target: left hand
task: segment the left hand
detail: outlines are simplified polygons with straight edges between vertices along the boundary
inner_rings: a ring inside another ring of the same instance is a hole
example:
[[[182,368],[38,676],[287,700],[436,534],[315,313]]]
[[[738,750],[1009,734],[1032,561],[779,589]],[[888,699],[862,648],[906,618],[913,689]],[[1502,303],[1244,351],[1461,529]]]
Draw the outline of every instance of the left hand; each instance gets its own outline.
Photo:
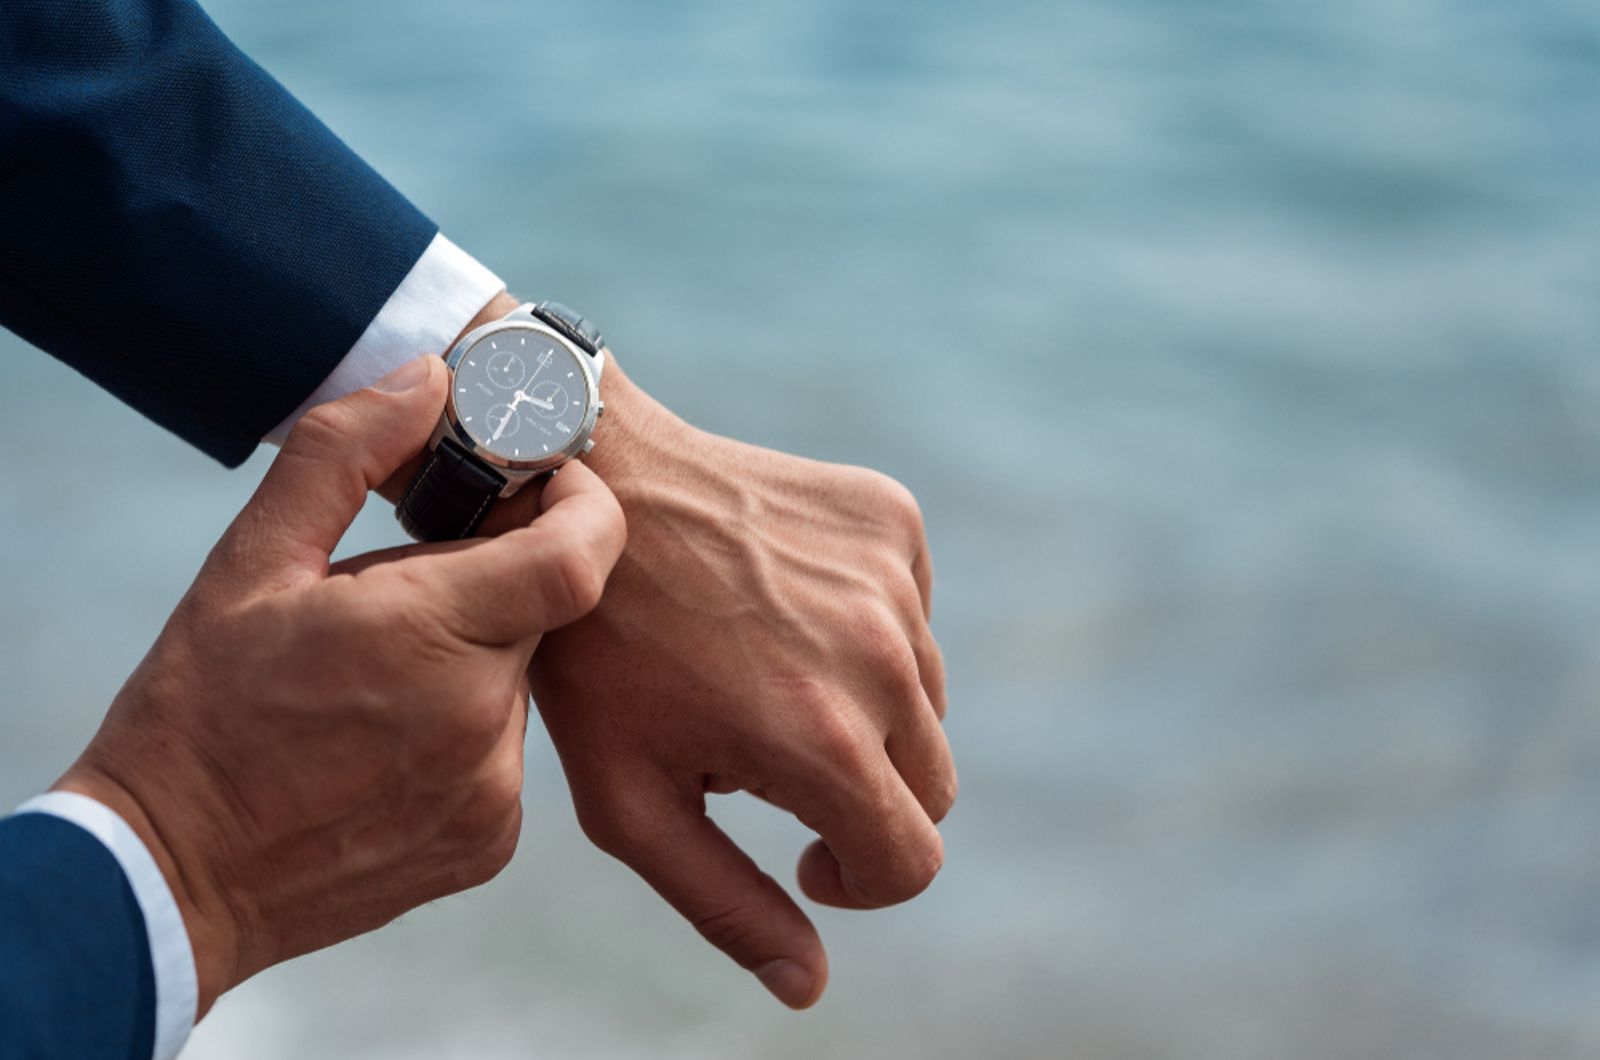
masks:
[[[650,400],[612,364],[606,371],[608,414],[590,463],[612,487],[629,521],[630,540],[599,607],[588,618],[548,636],[529,672],[535,699],[563,762],[581,824],[595,843],[636,870],[704,935],[792,1007],[807,1007],[819,997],[827,979],[827,961],[815,929],[796,903],[705,815],[705,794],[746,790],[793,814],[821,835],[798,864],[799,886],[815,901],[846,908],[872,908],[903,901],[924,890],[942,865],[943,845],[936,826],[953,804],[957,782],[941,721],[945,707],[943,662],[929,627],[931,566],[920,513],[908,490],[878,472],[800,459],[696,431]],[[526,519],[515,502],[497,510],[490,527]]]
[[[820,835],[799,860],[801,890],[823,904],[856,909],[892,905],[922,892],[942,866],[943,844],[936,826],[953,804],[958,783],[941,722],[946,706],[943,660],[930,629],[932,570],[921,514],[907,489],[878,472],[805,460],[697,431],[643,393],[612,359],[602,381],[608,409],[586,463],[610,486],[626,513],[630,538],[598,608],[588,618],[547,636],[530,668],[530,687],[564,765],[581,825],[595,843],[633,868],[702,933],[785,1003],[800,1009],[815,1003],[827,983],[827,959],[815,928],[793,900],[705,815],[705,794],[746,790],[795,815]],[[484,532],[498,533],[528,521],[537,492],[525,489],[491,511]],[[384,483],[383,495],[395,500],[415,475],[419,460]],[[467,328],[501,317],[519,302],[501,294]]]

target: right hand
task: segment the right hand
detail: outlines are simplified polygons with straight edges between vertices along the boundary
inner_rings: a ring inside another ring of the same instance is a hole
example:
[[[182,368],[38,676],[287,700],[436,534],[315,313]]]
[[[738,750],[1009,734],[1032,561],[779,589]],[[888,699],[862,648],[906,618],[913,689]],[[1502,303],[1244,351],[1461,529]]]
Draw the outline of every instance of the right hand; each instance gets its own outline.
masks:
[[[150,848],[180,906],[195,955],[202,1015],[220,993],[273,964],[373,929],[424,902],[482,883],[508,863],[518,840],[529,661],[540,635],[594,608],[627,533],[619,505],[599,479],[576,462],[549,482],[534,522],[490,541],[398,548],[329,565],[329,556],[373,488],[423,446],[444,401],[447,372],[438,357],[406,365],[377,387],[313,409],[301,420],[249,503],[226,532],[150,652],[116,698],[99,733],[56,787],[94,797],[122,815]]]

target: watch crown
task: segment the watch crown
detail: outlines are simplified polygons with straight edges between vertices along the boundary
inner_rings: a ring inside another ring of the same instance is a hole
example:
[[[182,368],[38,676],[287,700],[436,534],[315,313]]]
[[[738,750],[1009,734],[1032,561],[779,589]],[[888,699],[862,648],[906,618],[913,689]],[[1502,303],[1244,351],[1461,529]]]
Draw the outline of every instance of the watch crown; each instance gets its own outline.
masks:
[[[593,439],[586,439],[582,446],[582,454],[586,455],[594,449],[595,444]]]

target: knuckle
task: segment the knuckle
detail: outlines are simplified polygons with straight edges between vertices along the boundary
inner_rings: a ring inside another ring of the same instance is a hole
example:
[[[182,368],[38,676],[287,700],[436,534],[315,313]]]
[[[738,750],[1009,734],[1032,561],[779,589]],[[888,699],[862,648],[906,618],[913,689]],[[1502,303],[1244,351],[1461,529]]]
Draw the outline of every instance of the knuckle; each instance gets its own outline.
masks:
[[[921,534],[924,525],[923,516],[918,502],[909,488],[889,475],[871,471],[870,490],[877,509],[887,514],[897,526],[909,533]]]
[[[862,717],[840,709],[828,709],[817,713],[811,721],[813,740],[818,755],[831,770],[851,777],[864,775],[869,772],[876,742],[868,738]]]
[[[338,402],[326,402],[315,406],[302,415],[290,432],[285,447],[316,455],[322,455],[342,448],[354,427],[353,418],[349,410]]]
[[[736,906],[693,917],[692,922],[696,930],[712,945],[725,952],[733,954],[748,951],[756,940],[758,925],[756,918],[747,909]]]
[[[356,448],[355,439],[359,437],[360,423],[355,413],[342,402],[327,402],[309,409],[295,425],[285,443],[282,454],[290,459],[301,459],[333,465],[340,472],[331,480],[342,494],[335,499],[345,508],[358,508],[365,500],[367,489],[365,458],[351,459],[351,450]]]
[[[902,638],[893,649],[879,656],[877,660],[881,674],[899,704],[917,703],[916,709],[921,709],[920,700],[925,693],[920,670],[914,655]]]
[[[931,690],[940,696],[944,694],[947,681],[947,673],[942,650],[930,630],[923,628],[920,638],[920,646],[916,651],[919,672],[930,679]]]
[[[942,821],[954,807],[959,793],[959,780],[953,767],[934,781],[929,799],[929,815],[935,823]]]
[[[921,687],[920,670],[904,629],[892,616],[882,610],[871,609],[855,621],[854,637],[862,657],[871,671],[900,698],[912,697]]]
[[[937,830],[929,828],[926,839],[921,839],[907,846],[894,861],[891,871],[883,882],[881,897],[890,902],[903,902],[919,895],[931,885],[943,865],[943,842]]]
[[[939,817],[948,817],[950,810],[955,809],[955,802],[962,797],[962,778],[953,765],[950,769],[944,770],[944,776],[939,784],[939,804],[942,808]]]
[[[853,633],[860,650],[871,660],[880,664],[898,660],[906,645],[905,635],[898,623],[880,609],[870,607],[855,620]]]

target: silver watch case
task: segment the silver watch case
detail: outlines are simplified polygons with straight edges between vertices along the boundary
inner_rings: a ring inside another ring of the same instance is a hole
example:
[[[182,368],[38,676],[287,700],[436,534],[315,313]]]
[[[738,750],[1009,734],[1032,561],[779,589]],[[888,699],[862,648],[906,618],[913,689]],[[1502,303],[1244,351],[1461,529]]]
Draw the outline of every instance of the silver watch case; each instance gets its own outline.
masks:
[[[504,317],[487,323],[465,334],[444,358],[451,372],[448,400],[429,442],[431,452],[445,436],[505,477],[507,482],[498,495],[503,498],[511,496],[532,479],[555,470],[568,461],[589,452],[593,447],[591,437],[604,407],[599,385],[608,351],[604,346],[591,355],[532,313],[533,306],[526,303]],[[558,451],[535,460],[514,460],[493,453],[475,441],[460,423],[455,404],[454,372],[467,350],[488,336],[509,331],[534,331],[571,351],[583,371],[587,401],[584,417],[568,444]]]

